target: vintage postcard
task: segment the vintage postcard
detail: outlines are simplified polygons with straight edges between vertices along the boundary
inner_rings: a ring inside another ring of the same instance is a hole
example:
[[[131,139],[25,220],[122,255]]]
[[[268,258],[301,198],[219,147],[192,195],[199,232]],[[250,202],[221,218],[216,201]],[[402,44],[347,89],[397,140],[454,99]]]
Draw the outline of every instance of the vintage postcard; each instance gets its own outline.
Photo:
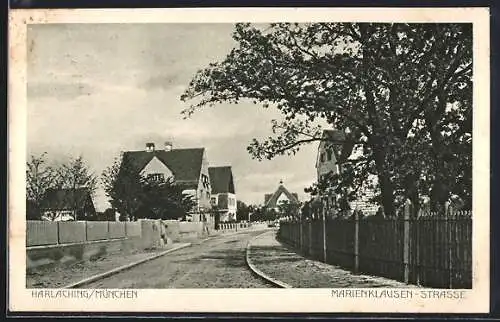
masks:
[[[11,312],[359,312],[472,313],[489,311],[489,108],[489,10],[485,8],[281,8],[213,9],[57,10],[11,10],[9,25],[9,180],[8,299]]]

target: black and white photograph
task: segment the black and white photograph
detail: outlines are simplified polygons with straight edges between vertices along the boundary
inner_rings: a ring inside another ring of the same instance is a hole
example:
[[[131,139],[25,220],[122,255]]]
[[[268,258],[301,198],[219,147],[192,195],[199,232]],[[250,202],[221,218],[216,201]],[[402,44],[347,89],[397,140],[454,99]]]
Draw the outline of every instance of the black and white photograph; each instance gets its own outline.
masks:
[[[30,301],[59,301],[79,297],[100,301],[148,303],[137,291],[189,291],[209,297],[209,290],[252,292],[252,302],[277,289],[321,290],[325,301],[350,301],[356,309],[356,301],[420,303],[420,310],[430,304],[460,310],[470,292],[488,288],[488,242],[478,229],[488,229],[488,183],[489,159],[489,107],[484,90],[487,61],[477,62],[477,27],[472,12],[487,17],[488,11],[475,8],[471,13],[457,12],[457,19],[444,14],[434,21],[347,20],[337,12],[337,20],[285,18],[240,20],[132,21],[93,16],[87,21],[49,15],[23,23],[24,96],[18,117],[9,119],[11,130],[17,120],[26,141],[18,144],[15,170],[22,180],[15,207],[10,201],[10,247],[17,244],[16,265],[16,279]],[[18,107],[10,105],[10,113],[15,114]]]

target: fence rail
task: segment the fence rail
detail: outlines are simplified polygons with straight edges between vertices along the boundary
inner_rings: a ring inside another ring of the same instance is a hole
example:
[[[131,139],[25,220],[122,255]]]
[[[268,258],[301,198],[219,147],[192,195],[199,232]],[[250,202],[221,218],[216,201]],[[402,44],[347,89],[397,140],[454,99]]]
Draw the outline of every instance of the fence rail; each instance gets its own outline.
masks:
[[[280,224],[279,239],[299,250],[306,256],[328,263],[338,265],[352,271],[390,278],[412,284],[438,288],[472,288],[472,212],[450,212],[445,216],[434,213],[419,214],[416,218],[410,218],[409,210],[405,209],[404,217],[396,219],[376,218],[360,218],[356,216],[348,219],[340,218],[299,222],[284,222]]]

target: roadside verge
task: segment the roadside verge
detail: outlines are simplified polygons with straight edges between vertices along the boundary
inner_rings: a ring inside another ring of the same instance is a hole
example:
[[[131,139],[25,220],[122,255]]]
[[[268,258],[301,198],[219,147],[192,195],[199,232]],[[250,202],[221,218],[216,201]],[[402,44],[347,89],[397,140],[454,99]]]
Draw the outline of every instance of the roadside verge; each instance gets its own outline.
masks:
[[[272,284],[278,287],[283,288],[292,288],[292,286],[288,284],[274,278],[266,274],[256,267],[251,258],[251,252],[252,242],[262,236],[270,232],[268,231],[256,236],[250,240],[247,244],[246,251],[246,261],[247,265],[254,274]]]
[[[191,246],[191,243],[184,243],[177,246],[143,259],[124,265],[100,274],[94,275],[90,277],[68,285],[62,288],[66,289],[79,287],[113,275],[141,264],[155,259],[165,255],[172,252]]]

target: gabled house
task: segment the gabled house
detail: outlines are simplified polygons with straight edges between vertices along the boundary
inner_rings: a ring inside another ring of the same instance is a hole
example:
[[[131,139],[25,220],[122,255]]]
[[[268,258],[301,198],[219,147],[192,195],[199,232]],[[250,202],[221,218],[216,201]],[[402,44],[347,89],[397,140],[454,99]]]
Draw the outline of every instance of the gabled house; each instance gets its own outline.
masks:
[[[336,130],[324,130],[322,138],[318,147],[318,151],[316,160],[317,180],[320,181],[328,174],[338,174],[345,170],[345,164],[351,160],[357,159],[362,153],[363,146],[352,141],[344,131]],[[377,212],[378,206],[369,200],[376,194],[373,186],[377,186],[377,176],[370,175],[366,183],[360,190],[360,194],[359,198],[349,203],[349,207],[352,211],[356,209],[362,210],[364,214],[371,214]],[[337,207],[340,196],[333,193],[325,193],[317,198],[321,201],[328,214],[332,214],[332,209]]]
[[[237,202],[233,174],[230,166],[220,166],[218,167],[209,167],[209,174],[211,186],[212,187],[211,202],[212,206],[216,207],[219,212],[221,222],[226,222],[236,220]]]
[[[153,179],[173,179],[174,183],[183,186],[183,194],[191,195],[196,204],[192,212],[198,214],[210,208],[211,187],[209,178],[208,163],[205,148],[191,148],[173,149],[171,142],[166,142],[163,149],[156,149],[154,143],[146,143],[146,150],[138,151],[128,151],[123,153],[123,158],[128,161],[130,165],[144,176]]]
[[[96,212],[90,192],[85,188],[78,188],[74,189],[48,189],[45,194],[40,207],[42,220],[59,221],[63,221],[86,220],[95,216]]]
[[[297,193],[292,193],[287,190],[284,186],[282,181],[280,181],[279,185],[275,192],[270,194],[265,194],[264,199],[264,207],[269,210],[273,210],[279,212],[281,203],[287,203],[293,205],[299,206],[300,202]]]

